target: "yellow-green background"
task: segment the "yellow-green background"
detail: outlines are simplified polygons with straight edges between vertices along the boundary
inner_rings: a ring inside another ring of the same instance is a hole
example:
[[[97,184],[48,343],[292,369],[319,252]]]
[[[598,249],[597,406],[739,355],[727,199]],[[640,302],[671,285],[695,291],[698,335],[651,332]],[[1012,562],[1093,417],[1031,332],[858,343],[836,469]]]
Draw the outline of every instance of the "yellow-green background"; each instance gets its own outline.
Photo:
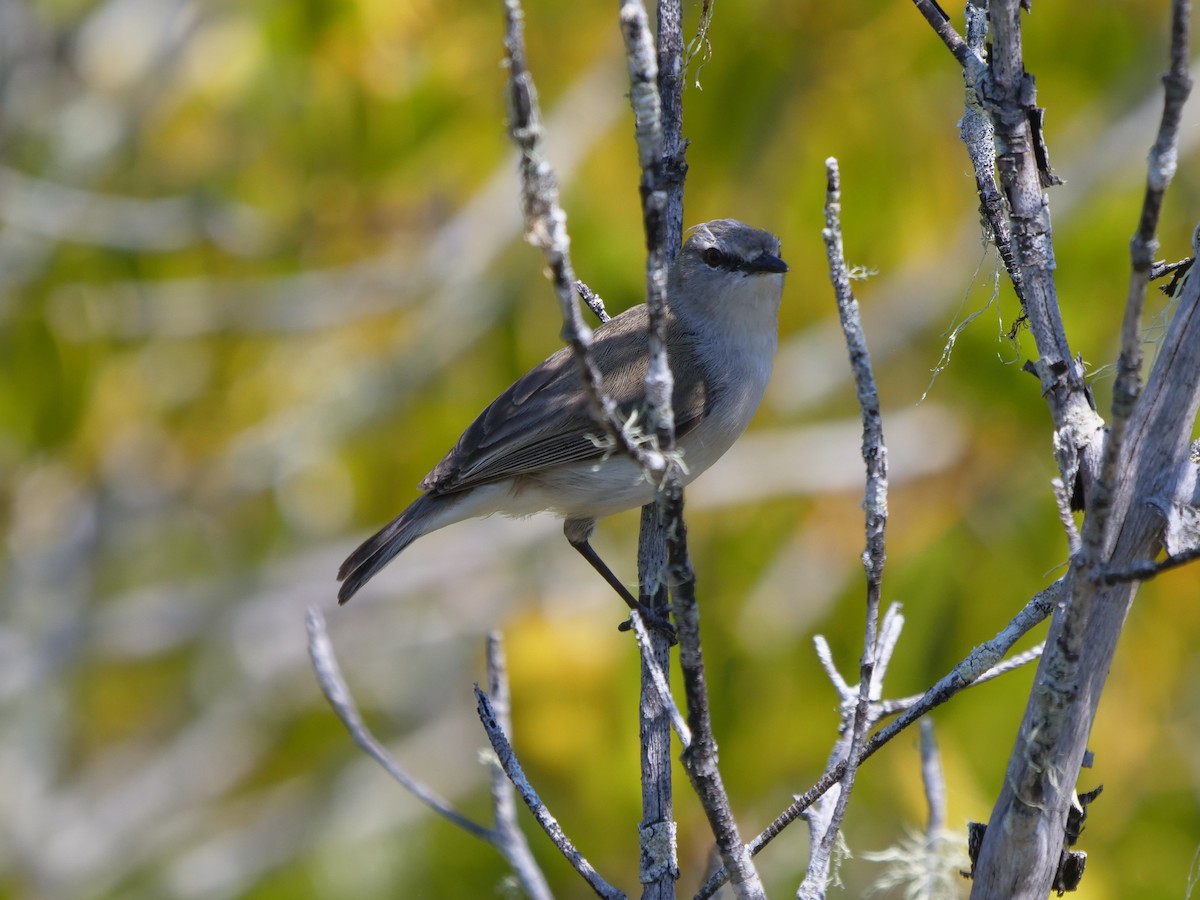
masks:
[[[520,241],[513,156],[504,134],[501,3],[472,0],[50,1],[7,5],[0,59],[0,524],[0,895],[11,897],[489,897],[503,889],[500,857],[435,818],[356,752],[320,697],[305,657],[304,610],[319,606],[371,726],[412,771],[476,816],[488,815],[473,697],[487,628],[504,631],[513,681],[516,746],[533,782],[578,846],[609,879],[637,894],[637,658],[614,599],[545,520],[469,522],[419,542],[346,609],[334,605],[334,570],[353,544],[412,499],[414,486],[491,396],[558,346],[558,313],[537,252]],[[1010,291],[960,335],[950,364],[918,407],[952,323],[988,302],[996,264],[979,246],[973,179],[956,131],[963,93],[954,61],[907,0],[752,2],[716,4],[711,57],[685,95],[688,223],[732,215],[779,233],[790,268],[781,318],[782,355],[750,449],[770,449],[796,433],[824,448],[763,466],[735,456],[698,483],[689,520],[721,767],[744,833],[753,834],[819,775],[835,735],[836,699],[812,652],[812,635],[825,633],[844,672],[856,671],[862,620],[861,517],[854,399],[833,314],[820,235],[826,156],[841,160],[847,257],[878,273],[857,285],[879,378],[894,466],[885,600],[902,602],[908,622],[888,678],[889,696],[920,692],[1060,573],[1066,546],[1052,501],[1050,421],[1033,379],[1019,370],[1033,343],[1000,338],[1018,311]],[[1052,163],[1067,183],[1051,191],[1060,296],[1073,349],[1086,359],[1104,410],[1138,204],[1166,59],[1166,2],[1041,3],[1026,17],[1027,66],[1036,76]],[[1176,572],[1140,590],[1107,685],[1081,786],[1106,785],[1084,832],[1084,898],[1183,897],[1200,839],[1200,572]],[[529,0],[526,37],[563,186],[576,270],[616,310],[639,301],[643,285],[636,163],[615,4]],[[934,715],[946,773],[950,828],[988,818],[1032,675],[1026,670],[963,695]],[[861,896],[881,868],[857,855],[889,846],[925,822],[914,731],[865,766],[846,823],[845,896]],[[1200,208],[1196,105],[1185,116],[1179,172],[1164,209],[1161,258],[1182,259]],[[771,895],[791,895],[807,861],[807,833],[797,824],[760,857]],[[704,817],[677,776],[683,890],[698,883],[708,845]],[[602,523],[596,546],[632,582],[637,515]],[[585,887],[535,832],[532,845],[558,894],[583,897]],[[1147,340],[1165,303],[1154,295]]]

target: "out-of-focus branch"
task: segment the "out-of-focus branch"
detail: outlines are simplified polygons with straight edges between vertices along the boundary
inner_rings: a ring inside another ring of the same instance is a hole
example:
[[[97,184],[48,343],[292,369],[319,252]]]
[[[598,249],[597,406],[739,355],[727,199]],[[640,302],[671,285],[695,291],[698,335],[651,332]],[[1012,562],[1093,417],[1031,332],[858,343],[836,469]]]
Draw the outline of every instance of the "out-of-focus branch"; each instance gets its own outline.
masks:
[[[946,814],[946,792],[938,748],[931,719],[923,718],[920,724],[920,738],[922,781],[929,813],[926,830],[927,836],[931,844],[935,843],[945,826]],[[927,896],[932,894],[932,884],[928,884]],[[930,882],[934,873],[930,872]]]
[[[871,893],[899,890],[903,896],[931,900],[959,897],[962,878],[960,873],[970,863],[965,851],[965,841],[945,827],[946,799],[944,779],[931,718],[926,717],[920,720],[920,746],[921,774],[928,812],[928,823],[923,833],[911,833],[909,837],[882,851],[860,853],[861,858],[886,865],[885,870],[871,887]]]
[[[808,823],[810,835],[810,858],[806,875],[796,894],[800,900],[817,900],[824,897],[829,883],[833,849],[844,815],[849,792],[846,788],[845,772],[856,770],[853,760],[861,749],[863,735],[859,733],[858,722],[865,723],[863,731],[872,727],[884,713],[880,698],[884,678],[904,623],[899,604],[892,604],[886,613],[877,643],[871,650],[875,662],[866,691],[868,702],[864,705],[861,701],[863,694],[862,685],[851,686],[836,668],[827,641],[819,634],[814,639],[818,657],[838,694],[841,713],[840,735],[829,757],[827,772],[838,767],[843,774],[841,780],[800,814]]]
[[[560,849],[601,896],[617,898],[625,896],[604,883],[566,838],[543,806],[539,811],[540,801],[524,779],[509,781],[513,771],[520,775],[519,763],[513,757],[508,765],[502,765],[501,747],[496,747],[497,758],[493,767],[492,790],[495,827],[489,828],[473,821],[455,810],[427,786],[409,774],[405,768],[386,751],[365,725],[340,670],[320,612],[314,607],[309,610],[307,620],[310,658],[322,692],[359,747],[378,763],[402,786],[440,816],[475,837],[494,847],[508,862],[527,895],[534,900],[550,900],[552,893],[517,822],[512,785],[520,787],[526,802]],[[509,689],[503,651],[498,633],[490,632],[487,641],[487,666],[490,691],[496,702],[487,706],[490,716],[489,737],[498,744],[492,730],[498,731],[511,756],[505,732],[512,729],[509,720]],[[477,693],[486,701],[486,696],[476,687]]]
[[[518,825],[513,785],[502,768],[497,764],[491,766],[491,787],[495,819],[494,842],[513,870],[530,900],[553,900],[550,888],[534,857],[524,833]],[[486,643],[486,664],[490,695],[498,726],[505,733],[512,733],[511,696],[506,663],[501,636],[498,631],[490,631]]]
[[[306,622],[310,658],[321,689],[336,714],[345,726],[356,744],[408,791],[436,813],[474,837],[494,845],[496,836],[494,831],[460,814],[428,787],[413,777],[383,747],[366,726],[342,675],[326,630],[323,615],[314,607],[309,609]]]
[[[140,252],[167,252],[211,241],[240,256],[260,253],[269,238],[267,221],[252,207],[226,200],[210,200],[202,196],[143,199],[95,192],[36,178],[7,167],[0,167],[0,217],[5,223],[55,241],[81,243]]]

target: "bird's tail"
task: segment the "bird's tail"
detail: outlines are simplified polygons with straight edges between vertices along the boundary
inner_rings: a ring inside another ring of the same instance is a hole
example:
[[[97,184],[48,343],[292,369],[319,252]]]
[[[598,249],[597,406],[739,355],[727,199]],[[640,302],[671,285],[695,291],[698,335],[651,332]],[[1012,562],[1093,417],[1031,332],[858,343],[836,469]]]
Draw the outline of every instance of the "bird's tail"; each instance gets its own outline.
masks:
[[[356,549],[343,563],[338,572],[338,580],[342,583],[338,593],[339,604],[344,604],[368,581],[417,538],[442,524],[429,525],[436,514],[436,507],[445,502],[444,498],[424,494],[417,499],[395,518]]]

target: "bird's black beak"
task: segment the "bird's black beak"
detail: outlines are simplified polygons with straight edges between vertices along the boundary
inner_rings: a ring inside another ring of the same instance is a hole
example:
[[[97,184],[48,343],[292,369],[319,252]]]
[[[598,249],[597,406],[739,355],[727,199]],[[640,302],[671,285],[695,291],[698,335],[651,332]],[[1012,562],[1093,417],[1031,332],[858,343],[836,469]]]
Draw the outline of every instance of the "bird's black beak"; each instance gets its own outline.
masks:
[[[780,274],[789,272],[789,266],[780,258],[771,254],[764,253],[749,261],[746,267],[749,272],[754,273],[776,273]]]

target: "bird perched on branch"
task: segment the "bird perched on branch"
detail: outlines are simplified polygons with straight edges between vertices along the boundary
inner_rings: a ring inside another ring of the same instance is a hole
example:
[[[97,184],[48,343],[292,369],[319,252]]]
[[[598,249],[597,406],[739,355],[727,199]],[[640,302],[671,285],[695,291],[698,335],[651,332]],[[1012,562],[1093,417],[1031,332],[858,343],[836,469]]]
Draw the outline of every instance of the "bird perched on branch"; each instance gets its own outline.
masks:
[[[573,351],[565,347],[532,369],[496,398],[464,432],[455,445],[421,483],[422,495],[350,555],[339,570],[339,601],[344,603],[417,537],[465,519],[498,513],[520,517],[547,510],[563,517],[566,539],[635,608],[638,603],[588,543],[597,519],[652,502],[656,486],[634,458],[615,450],[593,413]],[[696,226],[689,233],[668,276],[667,356],[674,380],[672,400],[682,482],[687,483],[711,466],[741,436],[763,398],[777,346],[777,320],[786,266],[776,237],[729,218]],[[589,354],[602,376],[602,389],[614,402],[625,422],[645,421],[645,378],[648,367],[648,309],[639,304],[596,328]]]

